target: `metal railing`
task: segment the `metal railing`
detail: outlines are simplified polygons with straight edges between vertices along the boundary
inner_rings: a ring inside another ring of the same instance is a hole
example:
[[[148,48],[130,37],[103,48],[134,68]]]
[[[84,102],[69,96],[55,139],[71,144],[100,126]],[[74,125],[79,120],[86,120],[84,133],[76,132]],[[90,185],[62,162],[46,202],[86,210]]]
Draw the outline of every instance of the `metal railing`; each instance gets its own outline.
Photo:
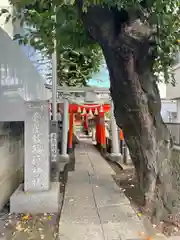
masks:
[[[171,123],[166,123],[167,126],[170,131],[171,135],[173,139],[174,144],[176,145],[180,145],[180,123],[175,123],[169,122]]]

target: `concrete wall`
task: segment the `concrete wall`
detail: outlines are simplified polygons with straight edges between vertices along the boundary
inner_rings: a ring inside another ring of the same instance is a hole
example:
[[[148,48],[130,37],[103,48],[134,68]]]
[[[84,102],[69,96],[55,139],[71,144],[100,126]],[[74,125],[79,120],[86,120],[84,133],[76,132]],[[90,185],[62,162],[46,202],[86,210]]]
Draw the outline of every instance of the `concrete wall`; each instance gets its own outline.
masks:
[[[24,147],[22,131],[23,131],[22,126],[22,124],[19,126],[19,124],[13,125],[15,124],[7,124],[0,123],[0,210],[2,209],[4,205],[8,202],[9,198],[19,185],[19,184],[23,182],[23,171],[24,151]],[[18,125],[20,128],[18,130]]]
[[[177,104],[176,100],[173,100],[161,99],[161,114],[164,121],[164,122],[168,122],[173,121],[171,122],[176,122],[177,118]]]

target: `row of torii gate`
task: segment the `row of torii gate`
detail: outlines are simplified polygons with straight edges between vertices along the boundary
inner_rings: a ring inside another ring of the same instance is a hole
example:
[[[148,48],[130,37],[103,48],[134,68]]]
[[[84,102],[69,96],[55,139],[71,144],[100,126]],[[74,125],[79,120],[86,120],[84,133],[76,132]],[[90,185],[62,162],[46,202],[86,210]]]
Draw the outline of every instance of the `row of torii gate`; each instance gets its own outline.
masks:
[[[89,117],[94,118],[95,128],[95,140],[103,152],[106,151],[106,141],[105,118],[105,113],[110,112],[111,140],[112,145],[111,150],[111,156],[117,157],[121,156],[119,143],[123,138],[122,130],[119,135],[118,130],[114,116],[114,110],[113,103],[109,95],[109,89],[101,88],[93,88],[87,87],[81,88],[71,87],[65,88],[59,87],[57,90],[57,112],[63,116],[63,128],[62,137],[61,156],[68,157],[67,151],[73,149],[73,137],[75,121],[75,116],[84,117],[85,123]],[[52,112],[52,103],[50,100],[50,112]],[[47,87],[51,89],[50,85]]]

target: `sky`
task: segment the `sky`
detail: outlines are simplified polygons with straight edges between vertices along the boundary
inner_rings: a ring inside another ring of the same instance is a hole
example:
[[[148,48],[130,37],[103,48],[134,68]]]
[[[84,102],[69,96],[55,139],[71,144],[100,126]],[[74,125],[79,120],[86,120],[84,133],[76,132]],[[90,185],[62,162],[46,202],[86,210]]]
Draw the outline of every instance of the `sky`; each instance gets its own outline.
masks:
[[[108,88],[110,87],[110,84],[108,71],[105,63],[104,63],[101,68],[99,73],[94,74],[90,80],[89,81],[89,85],[94,86]],[[158,85],[160,93],[161,98],[166,98],[166,85],[163,83],[159,83]]]
[[[107,69],[106,64],[103,64],[99,72],[99,73],[94,74],[90,80],[89,81],[89,85],[94,86],[108,88],[110,87],[109,78],[109,74]]]

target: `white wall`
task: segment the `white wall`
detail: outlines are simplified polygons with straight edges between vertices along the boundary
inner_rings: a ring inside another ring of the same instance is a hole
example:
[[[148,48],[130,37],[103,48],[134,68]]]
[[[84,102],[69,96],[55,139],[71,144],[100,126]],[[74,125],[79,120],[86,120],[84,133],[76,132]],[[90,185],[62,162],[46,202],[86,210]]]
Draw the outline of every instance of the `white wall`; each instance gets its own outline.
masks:
[[[167,86],[167,90],[166,95],[167,93],[167,98],[171,99],[176,98],[180,98],[180,64],[179,64],[174,68],[175,74],[176,84],[174,88],[172,85],[173,84],[168,84]]]

